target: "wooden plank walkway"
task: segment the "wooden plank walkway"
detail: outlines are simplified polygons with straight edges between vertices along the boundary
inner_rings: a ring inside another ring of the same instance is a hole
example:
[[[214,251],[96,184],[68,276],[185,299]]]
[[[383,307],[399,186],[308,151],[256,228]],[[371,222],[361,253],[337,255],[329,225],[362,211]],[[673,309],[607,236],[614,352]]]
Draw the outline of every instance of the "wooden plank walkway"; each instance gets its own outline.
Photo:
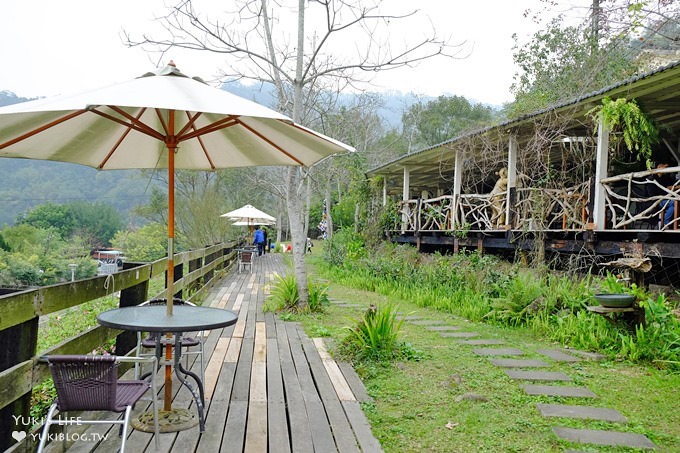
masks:
[[[237,323],[227,328],[206,332],[205,353],[206,431],[201,435],[197,426],[181,432],[160,434],[160,452],[214,452],[223,451],[303,453],[308,452],[382,452],[359,405],[366,397],[365,388],[345,363],[341,368],[327,353],[322,339],[310,339],[298,324],[279,320],[272,313],[263,313],[262,308],[273,273],[285,274],[286,270],[280,254],[267,254],[255,259],[252,272],[237,273],[235,268],[214,287],[204,304],[231,310],[240,314]],[[119,442],[117,430],[101,425],[92,428],[69,448],[68,452],[114,452]],[[128,436],[126,450],[133,452],[155,451],[152,434],[134,430]],[[175,381],[173,407],[195,408],[190,393]],[[48,451],[61,451],[61,442],[53,442]],[[192,355],[191,369],[196,372],[201,365]],[[137,405],[136,413],[147,410],[149,405]]]

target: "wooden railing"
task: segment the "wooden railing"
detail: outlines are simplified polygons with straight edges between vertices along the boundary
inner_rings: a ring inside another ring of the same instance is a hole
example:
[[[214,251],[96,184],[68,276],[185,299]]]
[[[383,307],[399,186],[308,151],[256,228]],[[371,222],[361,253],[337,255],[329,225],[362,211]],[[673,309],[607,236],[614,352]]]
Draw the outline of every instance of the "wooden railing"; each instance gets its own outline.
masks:
[[[586,228],[588,218],[587,207],[589,196],[589,182],[580,185],[563,189],[550,189],[522,188],[517,190],[517,201],[515,205],[516,213],[516,220],[514,228],[527,231],[544,230],[561,230],[565,231],[582,230]]]
[[[13,433],[17,428],[16,420],[29,421],[31,390],[50,376],[45,364],[41,363],[38,356],[53,354],[82,354],[92,351],[116,337],[116,351],[130,351],[135,343],[134,335],[99,326],[88,330],[45,351],[36,351],[40,318],[120,291],[119,306],[136,305],[148,299],[149,280],[166,274],[167,260],[162,259],[151,263],[127,263],[123,271],[110,275],[11,293],[0,296],[0,380],[0,448],[4,451],[19,439]],[[236,242],[180,253],[175,256],[175,298],[190,293],[191,300],[199,300],[217,279],[218,273],[231,267],[236,257]],[[167,297],[166,290],[152,297]]]
[[[665,187],[658,182],[655,176],[661,173],[676,173],[680,170],[680,166],[661,170],[654,170],[631,173],[606,178],[601,181],[605,189],[605,209],[607,229],[619,230],[624,229],[634,229],[672,231],[678,229],[678,204],[680,200],[680,185]],[[664,222],[663,217],[668,203],[673,203],[674,215],[671,222]]]
[[[506,230],[506,212],[507,206],[506,194],[461,194],[456,204],[451,194],[430,199],[416,199],[399,202],[399,212],[400,216],[394,229],[406,232],[443,232],[459,230],[481,231],[486,230]],[[584,230],[587,225],[588,215],[587,206],[590,195],[590,185],[588,181],[577,186],[561,189],[517,188],[517,197],[514,207],[514,222],[509,226],[513,229],[530,230]]]

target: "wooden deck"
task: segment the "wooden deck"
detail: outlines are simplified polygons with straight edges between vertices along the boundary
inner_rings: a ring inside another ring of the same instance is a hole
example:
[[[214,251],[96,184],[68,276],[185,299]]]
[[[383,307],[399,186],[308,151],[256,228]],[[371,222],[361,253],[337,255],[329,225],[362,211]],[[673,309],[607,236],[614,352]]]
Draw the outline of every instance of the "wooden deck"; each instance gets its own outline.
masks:
[[[160,434],[160,452],[216,452],[220,451],[269,452],[373,452],[382,451],[360,407],[360,400],[366,391],[350,367],[339,365],[326,353],[322,339],[310,339],[298,324],[280,321],[272,313],[263,313],[262,307],[273,273],[286,273],[280,254],[268,254],[256,258],[252,271],[239,274],[234,270],[215,287],[204,304],[231,310],[239,314],[238,323],[227,328],[207,332],[205,348],[206,429],[202,435],[197,426],[181,432]],[[92,427],[69,448],[68,452],[115,452],[120,441],[117,430],[102,425]],[[130,452],[154,451],[153,435],[134,430],[129,435],[126,450]],[[190,393],[175,382],[173,407],[185,407],[195,410]],[[61,451],[61,441],[50,444],[50,451]],[[137,406],[136,412],[146,410],[148,406]],[[195,360],[192,370],[197,371],[199,363]]]

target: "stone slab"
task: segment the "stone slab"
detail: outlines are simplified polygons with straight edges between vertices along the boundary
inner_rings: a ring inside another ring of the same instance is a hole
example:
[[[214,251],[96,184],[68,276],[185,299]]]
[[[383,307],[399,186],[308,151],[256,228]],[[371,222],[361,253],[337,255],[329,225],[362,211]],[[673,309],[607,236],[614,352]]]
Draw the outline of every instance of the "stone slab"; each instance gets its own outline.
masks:
[[[440,336],[448,338],[468,338],[475,337],[479,336],[479,333],[475,332],[440,332]]]
[[[583,419],[599,420],[618,423],[627,423],[627,418],[615,409],[604,408],[588,406],[581,406],[537,403],[537,407],[543,417],[561,417]]]
[[[470,340],[461,340],[457,342],[461,344],[474,345],[498,345],[505,344],[502,340],[488,339],[474,339]]]
[[[510,369],[506,369],[505,372],[508,376],[514,379],[530,380],[551,381],[573,381],[570,377],[565,374],[561,372],[535,371],[531,371]]]
[[[402,318],[403,320],[410,321],[420,320],[425,319],[421,316],[413,315],[409,315]]]
[[[523,386],[524,391],[529,395],[557,396],[564,397],[589,398],[597,398],[596,394],[587,388],[583,387],[576,387],[556,385],[543,385],[527,384]]]
[[[561,350],[568,354],[577,355],[582,357],[585,359],[595,361],[600,361],[604,360],[608,357],[603,354],[595,352],[583,351],[575,349],[567,349],[565,348]]]
[[[438,325],[444,324],[444,321],[439,320],[435,320],[421,319],[423,320],[419,320],[411,321],[411,324],[423,326],[427,326]]]
[[[582,361],[582,358],[574,356],[558,350],[548,349],[539,349],[537,352],[550,358],[558,362],[578,362]]]
[[[561,439],[572,442],[612,446],[620,446],[632,448],[649,449],[655,449],[658,447],[645,436],[640,434],[622,432],[578,429],[559,427],[555,427],[551,429],[555,435]]]
[[[433,331],[456,331],[461,329],[462,328],[458,326],[442,325],[432,325],[426,327],[426,330]]]
[[[550,365],[540,360],[530,359],[489,359],[493,364],[500,367],[510,368],[537,367],[547,367]]]
[[[477,355],[492,356],[508,356],[506,355],[515,356],[524,355],[524,351],[516,348],[477,348],[472,351]]]

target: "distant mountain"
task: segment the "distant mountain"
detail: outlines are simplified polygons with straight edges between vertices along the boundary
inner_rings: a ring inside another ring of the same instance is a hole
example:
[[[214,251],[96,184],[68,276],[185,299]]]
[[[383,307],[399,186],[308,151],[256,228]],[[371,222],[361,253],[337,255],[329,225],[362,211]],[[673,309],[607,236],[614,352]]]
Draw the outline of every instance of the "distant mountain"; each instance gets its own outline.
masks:
[[[386,127],[400,129],[402,122],[402,114],[420,100],[426,103],[437,98],[430,96],[420,96],[413,93],[405,93],[397,91],[380,92],[383,101],[383,105],[377,112],[384,122]],[[237,81],[234,81],[223,84],[222,89],[239,96],[245,98],[274,109],[276,108],[276,93],[273,85],[269,84],[263,84],[245,85]],[[340,96],[340,101],[349,103],[352,100],[354,93],[347,93]],[[498,111],[503,106],[484,104]],[[480,102],[473,99],[467,99],[471,104],[477,104]]]

